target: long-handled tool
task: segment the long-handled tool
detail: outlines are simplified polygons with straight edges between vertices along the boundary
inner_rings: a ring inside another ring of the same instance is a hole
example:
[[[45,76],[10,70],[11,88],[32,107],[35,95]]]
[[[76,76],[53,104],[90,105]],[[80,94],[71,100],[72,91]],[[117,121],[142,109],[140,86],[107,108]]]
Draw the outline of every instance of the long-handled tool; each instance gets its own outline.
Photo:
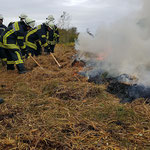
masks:
[[[35,59],[30,53],[29,55],[31,58],[40,68],[44,70],[44,69]]]
[[[59,68],[63,68],[62,67],[59,63],[55,57],[52,53],[50,53],[53,58],[59,67]]]

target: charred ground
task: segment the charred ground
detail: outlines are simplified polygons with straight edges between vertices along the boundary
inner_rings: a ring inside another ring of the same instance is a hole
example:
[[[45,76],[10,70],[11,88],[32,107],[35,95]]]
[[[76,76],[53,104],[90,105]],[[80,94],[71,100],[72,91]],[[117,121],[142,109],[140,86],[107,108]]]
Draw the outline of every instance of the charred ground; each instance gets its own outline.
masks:
[[[93,83],[89,83],[86,78],[83,77],[76,73],[81,69],[78,65],[72,66],[72,58],[76,52],[72,46],[57,45],[55,55],[59,62],[62,64],[63,68],[59,69],[51,56],[42,56],[35,58],[42,66],[45,70],[41,70],[30,58],[24,63],[30,72],[20,75],[16,72],[12,71],[7,72],[4,68],[1,67],[0,72],[1,76],[0,87],[0,97],[4,98],[5,102],[6,103],[0,104],[0,149],[17,149],[21,150],[28,149],[51,150],[49,149],[67,150],[71,149],[78,150],[117,149],[123,150],[127,149],[148,150],[150,147],[150,108],[149,104],[145,104],[145,99],[138,99],[129,104],[120,104],[118,98],[106,92],[107,86],[105,85],[97,85]]]

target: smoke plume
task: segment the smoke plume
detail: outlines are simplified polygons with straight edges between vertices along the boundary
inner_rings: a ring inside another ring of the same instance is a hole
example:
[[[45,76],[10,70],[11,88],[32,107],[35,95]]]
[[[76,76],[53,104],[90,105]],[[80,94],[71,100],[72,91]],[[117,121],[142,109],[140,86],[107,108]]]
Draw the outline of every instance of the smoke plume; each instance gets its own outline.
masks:
[[[149,14],[150,6],[150,1],[148,0],[141,0],[141,6],[139,10],[129,15],[130,16],[123,17],[110,25],[101,25],[97,31],[94,37],[93,37],[88,34],[80,34],[78,40],[77,49],[83,52],[88,52],[93,53],[100,56],[103,55],[104,57],[103,63],[100,67],[111,74],[116,76],[125,73],[134,76],[138,79],[138,83],[146,85],[150,85],[150,12]],[[83,55],[80,55],[81,60]]]

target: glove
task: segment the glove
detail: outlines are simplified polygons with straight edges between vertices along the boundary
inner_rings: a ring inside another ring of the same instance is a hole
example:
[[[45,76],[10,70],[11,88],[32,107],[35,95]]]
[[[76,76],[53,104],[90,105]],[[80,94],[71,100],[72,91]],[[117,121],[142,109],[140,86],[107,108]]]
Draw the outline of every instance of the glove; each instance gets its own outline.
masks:
[[[50,49],[50,52],[53,53],[54,53],[54,50]]]
[[[44,48],[44,52],[48,52],[48,48]]]

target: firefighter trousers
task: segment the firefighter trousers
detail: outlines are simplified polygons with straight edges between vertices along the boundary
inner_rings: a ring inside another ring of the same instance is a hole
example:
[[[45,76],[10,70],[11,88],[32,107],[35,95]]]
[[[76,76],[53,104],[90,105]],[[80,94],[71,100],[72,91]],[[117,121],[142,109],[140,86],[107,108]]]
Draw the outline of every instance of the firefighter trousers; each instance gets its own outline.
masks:
[[[7,58],[7,70],[14,70],[15,69],[14,64],[16,64],[16,66],[19,72],[25,71],[25,68],[23,63],[21,51],[17,49],[5,49],[6,54]]]
[[[7,57],[5,51],[6,50],[2,47],[0,47],[0,57],[3,61],[7,61]]]

